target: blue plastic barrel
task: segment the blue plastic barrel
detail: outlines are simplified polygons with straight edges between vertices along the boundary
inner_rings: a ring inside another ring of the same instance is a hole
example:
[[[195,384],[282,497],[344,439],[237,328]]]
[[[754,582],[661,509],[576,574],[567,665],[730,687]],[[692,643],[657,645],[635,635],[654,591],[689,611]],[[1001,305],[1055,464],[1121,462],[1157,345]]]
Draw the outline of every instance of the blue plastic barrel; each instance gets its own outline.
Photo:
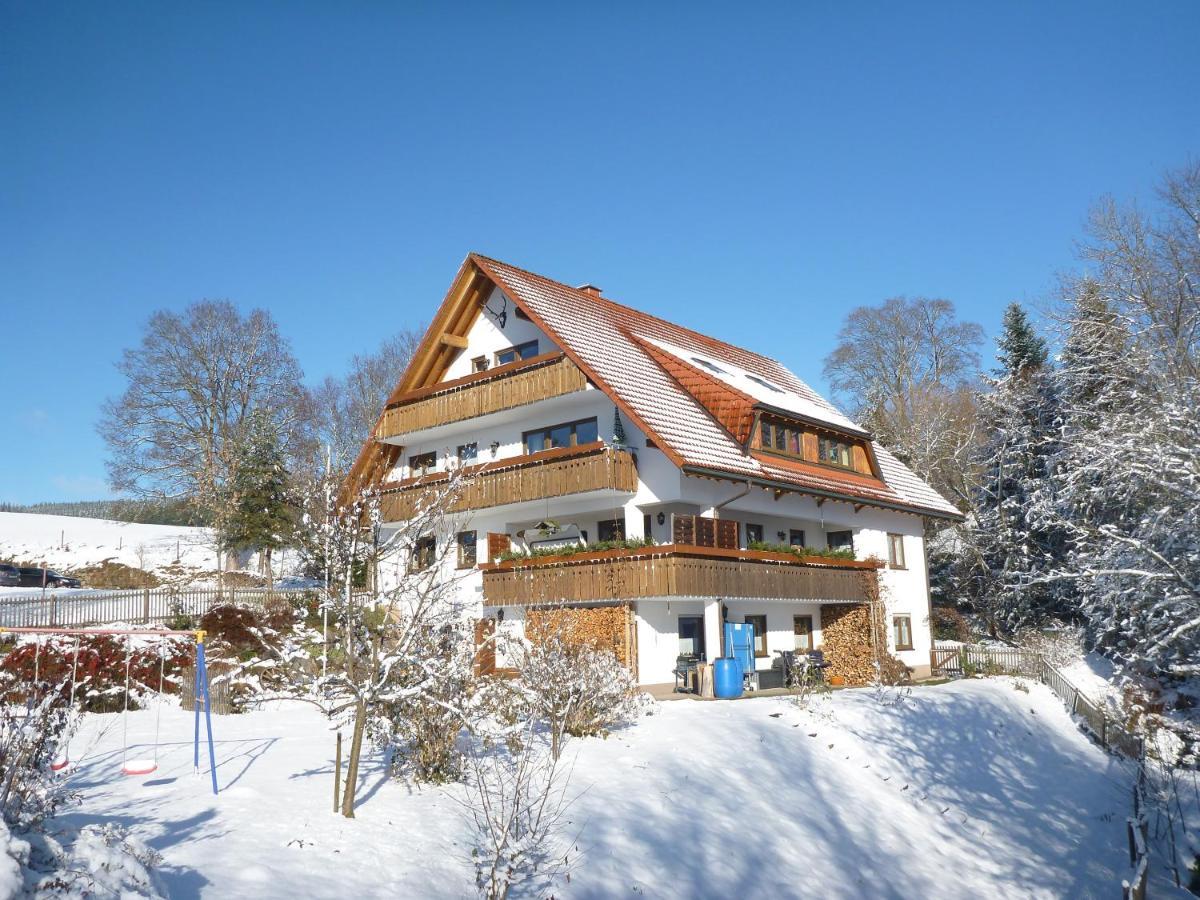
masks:
[[[743,676],[741,663],[738,659],[730,657],[723,657],[716,660],[714,666],[714,692],[717,698],[730,699],[741,697],[743,691]]]

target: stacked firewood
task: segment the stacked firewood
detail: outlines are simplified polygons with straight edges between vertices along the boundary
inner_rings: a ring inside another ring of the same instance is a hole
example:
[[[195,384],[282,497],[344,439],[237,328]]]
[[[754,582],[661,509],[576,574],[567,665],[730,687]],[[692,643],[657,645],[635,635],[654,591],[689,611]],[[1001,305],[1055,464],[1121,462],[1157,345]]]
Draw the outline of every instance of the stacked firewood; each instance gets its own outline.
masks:
[[[611,651],[625,666],[633,666],[631,639],[632,612],[628,604],[592,607],[552,607],[532,608],[527,611],[526,632],[528,638],[536,642],[541,637],[552,634],[560,635],[567,643],[588,645],[598,649]]]
[[[873,569],[862,573],[869,602],[861,604],[831,604],[821,606],[822,649],[828,666],[827,677],[839,676],[847,685],[863,685],[875,681],[877,671],[876,664],[879,654],[887,654],[887,648],[883,609],[880,599],[877,573]]]

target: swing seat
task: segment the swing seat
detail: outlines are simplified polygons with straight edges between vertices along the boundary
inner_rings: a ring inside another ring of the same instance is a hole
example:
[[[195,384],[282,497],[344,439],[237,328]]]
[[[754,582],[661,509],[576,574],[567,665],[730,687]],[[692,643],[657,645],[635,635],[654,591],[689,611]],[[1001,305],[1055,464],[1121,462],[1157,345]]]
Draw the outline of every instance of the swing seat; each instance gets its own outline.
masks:
[[[157,767],[157,763],[152,759],[131,759],[124,763],[121,770],[122,774],[128,776],[137,776],[150,774],[156,771]]]
[[[51,770],[56,772],[64,770],[70,765],[70,758],[65,756],[56,760],[50,765]]]

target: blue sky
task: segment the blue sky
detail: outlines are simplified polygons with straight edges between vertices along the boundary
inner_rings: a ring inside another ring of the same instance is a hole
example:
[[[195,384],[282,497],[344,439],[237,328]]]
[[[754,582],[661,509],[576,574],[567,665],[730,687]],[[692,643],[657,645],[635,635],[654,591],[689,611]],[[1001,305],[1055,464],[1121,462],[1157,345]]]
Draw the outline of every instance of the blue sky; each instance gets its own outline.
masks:
[[[573,283],[597,282],[609,296],[777,357],[815,385],[845,312],[898,294],[947,296],[992,334],[1007,301],[1039,302],[1051,295],[1055,273],[1070,268],[1087,207],[1101,194],[1149,198],[1160,172],[1199,153],[1200,3],[677,4],[63,3],[1,2],[0,9],[0,296],[6,342],[0,361],[6,403],[0,445],[0,500],[23,502],[104,496],[104,448],[94,429],[100,403],[123,388],[113,364],[154,309],[215,297],[273,312],[312,382],[341,369],[385,334],[429,317],[466,252],[474,249]]]

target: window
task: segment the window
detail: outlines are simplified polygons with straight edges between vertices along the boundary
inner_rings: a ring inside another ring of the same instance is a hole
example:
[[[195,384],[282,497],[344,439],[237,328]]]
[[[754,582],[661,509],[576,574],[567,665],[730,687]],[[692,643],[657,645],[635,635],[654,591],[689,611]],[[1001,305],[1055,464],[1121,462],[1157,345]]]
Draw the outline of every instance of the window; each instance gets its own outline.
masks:
[[[678,643],[679,655],[701,658],[705,656],[704,621],[702,616],[680,616],[678,622]]]
[[[476,565],[477,557],[477,531],[467,531],[458,533],[457,538],[457,568],[462,569],[472,568]]]
[[[426,536],[418,539],[414,544],[411,561],[411,570],[415,571],[429,568],[434,563],[436,554],[436,540],[434,536]]]
[[[709,371],[718,374],[729,374],[715,364],[704,359],[694,356],[691,357],[692,361]]]
[[[746,533],[747,547],[756,542],[760,543],[763,542],[763,527],[761,524],[747,523],[745,524]]]
[[[745,374],[746,378],[775,393],[784,393],[784,391],[766,380],[757,376],[749,374]]]
[[[752,625],[754,632],[754,652],[756,657],[768,657],[767,642],[767,620],[765,615],[748,615],[744,617],[745,623]]]
[[[843,531],[830,531],[827,535],[827,544],[829,549],[846,549],[853,550],[853,532],[848,529]]]
[[[789,529],[789,545],[800,547],[806,546],[805,537],[805,531],[802,529]]]
[[[489,359],[485,356],[480,356],[472,359],[472,372],[477,373],[488,370],[489,366]]]
[[[908,615],[899,615],[893,617],[893,623],[895,647],[896,650],[913,650],[911,623],[911,617]]]
[[[430,451],[430,452],[413,455],[409,457],[409,465],[412,475],[417,476],[422,475],[436,467],[436,452]]]
[[[906,569],[904,550],[903,535],[890,533],[886,536],[888,541],[889,563],[890,567],[894,569]]]
[[[625,540],[624,519],[613,519],[611,520],[603,520],[598,522],[598,540],[602,542]]]
[[[794,651],[800,653],[807,653],[813,651],[813,617],[809,615],[798,615],[793,617],[794,637]]]
[[[834,438],[825,436],[818,436],[818,460],[825,464],[848,468],[852,467],[850,445]]]
[[[776,453],[803,458],[803,445],[802,430],[798,428],[779,423],[772,422],[765,419],[761,422],[760,431],[760,445],[762,449]]]
[[[651,514],[647,513],[643,516],[644,537],[647,539],[652,539],[652,518]]]
[[[538,355],[539,345],[537,340],[533,340],[496,352],[495,357],[497,366],[530,358]]]
[[[457,455],[460,463],[465,463],[476,460],[478,454],[478,447],[476,442],[473,442],[457,446]]]
[[[524,433],[524,441],[527,453],[533,453],[553,448],[574,446],[596,442],[599,438],[597,423],[597,418],[590,419],[553,426]]]

